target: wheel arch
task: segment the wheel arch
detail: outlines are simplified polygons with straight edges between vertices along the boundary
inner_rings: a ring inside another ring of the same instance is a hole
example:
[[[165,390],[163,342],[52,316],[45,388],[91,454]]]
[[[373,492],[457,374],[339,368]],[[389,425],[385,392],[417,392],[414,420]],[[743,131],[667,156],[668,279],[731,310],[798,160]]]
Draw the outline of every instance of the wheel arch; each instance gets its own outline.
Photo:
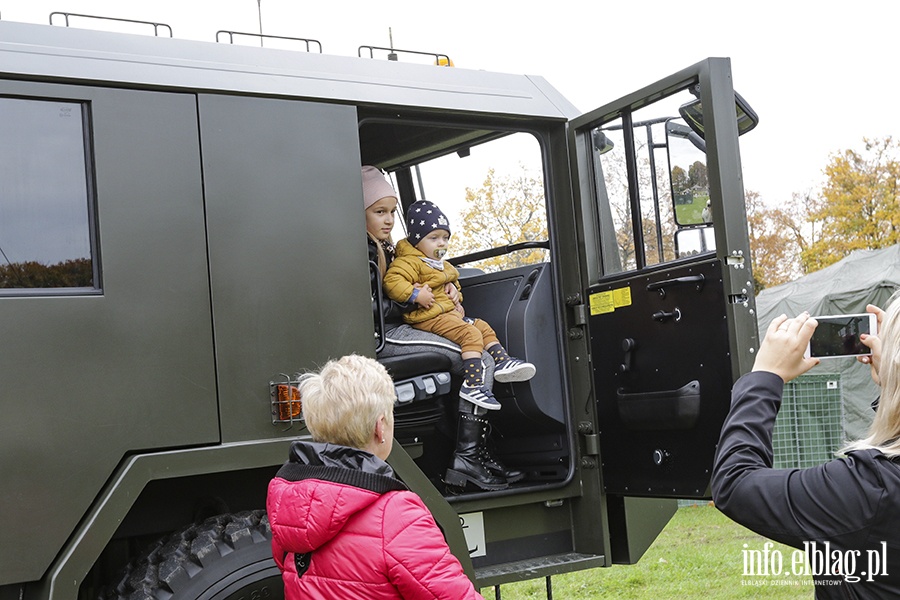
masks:
[[[83,583],[121,527],[127,527],[145,517],[153,528],[162,528],[163,533],[202,519],[205,510],[214,511],[217,498],[226,504],[239,496],[226,490],[249,478],[256,481],[271,477],[286,458],[292,438],[279,439],[245,442],[208,447],[134,455],[126,459],[118,468],[42,579],[30,589],[29,598],[48,600],[75,599]],[[154,497],[167,497],[166,510],[153,515],[146,512]],[[177,523],[178,515],[193,514],[187,522]],[[265,486],[258,493],[262,503],[258,508],[264,508]],[[190,489],[171,498],[172,490],[182,490],[185,485]],[[213,483],[212,487],[203,488],[203,481]],[[247,494],[242,494],[239,501],[246,502]],[[204,492],[203,496],[195,495],[202,487]]]

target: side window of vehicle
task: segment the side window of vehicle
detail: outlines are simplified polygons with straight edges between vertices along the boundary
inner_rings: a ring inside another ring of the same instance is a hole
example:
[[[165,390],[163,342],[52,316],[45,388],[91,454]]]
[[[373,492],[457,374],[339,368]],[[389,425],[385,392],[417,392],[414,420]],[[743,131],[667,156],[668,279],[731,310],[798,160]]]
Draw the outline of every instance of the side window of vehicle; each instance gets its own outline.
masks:
[[[418,165],[417,198],[433,201],[449,216],[452,232],[450,258],[485,252],[505,246],[513,246],[514,250],[464,264],[489,272],[549,261],[548,239],[549,239],[541,147],[536,137],[528,133],[518,132],[471,147],[465,152],[451,153]],[[395,229],[395,240],[404,234]]]
[[[88,105],[79,102],[0,97],[0,294],[47,293],[62,288],[71,294],[74,288],[93,291],[99,288],[93,225],[92,165],[88,131]]]
[[[591,147],[594,154],[595,182],[600,229],[605,235],[602,245],[604,275],[636,270],[715,249],[708,186],[705,147],[702,139],[688,127],[680,111],[696,99],[685,89],[677,94],[624,115],[615,117],[591,131]]]

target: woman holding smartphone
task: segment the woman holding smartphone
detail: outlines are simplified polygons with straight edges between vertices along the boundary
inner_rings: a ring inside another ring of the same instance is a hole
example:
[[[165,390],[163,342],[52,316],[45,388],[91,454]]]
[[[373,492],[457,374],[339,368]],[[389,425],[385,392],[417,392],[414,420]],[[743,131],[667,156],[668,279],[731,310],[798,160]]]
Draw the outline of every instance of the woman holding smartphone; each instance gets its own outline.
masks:
[[[870,305],[866,310],[878,317],[878,335],[862,335],[862,341],[873,353],[859,360],[871,366],[873,379],[882,387],[881,400],[867,438],[848,444],[840,457],[820,466],[803,469],[772,469],[772,431],[781,400],[784,383],[810,370],[820,359],[803,356],[818,323],[806,313],[791,320],[782,314],[771,323],[759,350],[752,372],[741,377],[733,388],[731,409],[723,427],[712,476],[712,494],[717,507],[733,520],[768,538],[805,550],[816,587],[816,598],[887,598],[900,596],[900,300],[900,291],[891,297],[886,311]]]

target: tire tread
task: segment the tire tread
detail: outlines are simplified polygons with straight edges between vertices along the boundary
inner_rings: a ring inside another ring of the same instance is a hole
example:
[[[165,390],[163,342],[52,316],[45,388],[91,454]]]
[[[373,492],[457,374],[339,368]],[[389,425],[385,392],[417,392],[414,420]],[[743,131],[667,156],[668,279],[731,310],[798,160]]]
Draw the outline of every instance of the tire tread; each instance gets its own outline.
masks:
[[[201,523],[192,525],[168,535],[157,541],[138,559],[127,565],[122,574],[101,598],[101,600],[168,600],[191,583],[192,579],[222,558],[238,550],[270,541],[271,531],[265,510],[254,510],[211,517]]]

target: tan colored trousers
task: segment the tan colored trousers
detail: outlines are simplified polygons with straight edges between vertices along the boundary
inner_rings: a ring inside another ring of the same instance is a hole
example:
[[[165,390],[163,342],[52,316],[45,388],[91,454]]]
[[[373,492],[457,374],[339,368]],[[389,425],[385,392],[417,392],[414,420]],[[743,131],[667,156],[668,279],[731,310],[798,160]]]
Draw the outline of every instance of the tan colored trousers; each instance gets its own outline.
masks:
[[[473,324],[464,321],[461,315],[455,312],[444,313],[434,318],[420,323],[412,324],[414,328],[430,332],[445,338],[459,345],[463,353],[468,352],[476,352],[480,354],[487,346],[499,341],[497,335],[487,322],[480,319],[475,319]]]

